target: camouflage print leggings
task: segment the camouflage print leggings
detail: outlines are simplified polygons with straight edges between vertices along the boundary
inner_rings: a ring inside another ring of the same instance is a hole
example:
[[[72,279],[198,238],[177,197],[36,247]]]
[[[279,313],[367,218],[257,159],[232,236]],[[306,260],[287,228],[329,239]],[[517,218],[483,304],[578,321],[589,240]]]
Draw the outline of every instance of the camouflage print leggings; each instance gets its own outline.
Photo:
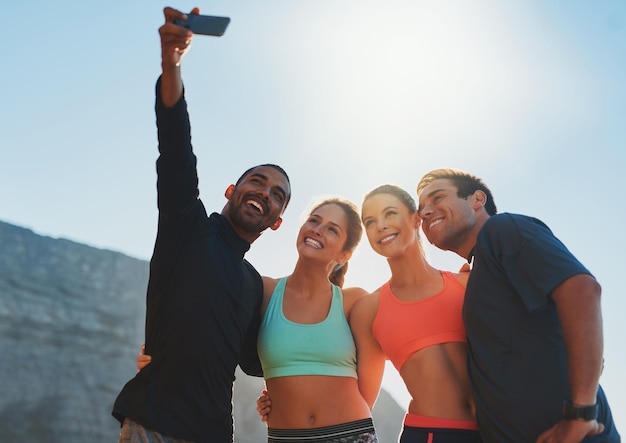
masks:
[[[191,441],[174,438],[163,435],[155,431],[152,431],[133,421],[125,417],[121,431],[118,443],[195,443]]]

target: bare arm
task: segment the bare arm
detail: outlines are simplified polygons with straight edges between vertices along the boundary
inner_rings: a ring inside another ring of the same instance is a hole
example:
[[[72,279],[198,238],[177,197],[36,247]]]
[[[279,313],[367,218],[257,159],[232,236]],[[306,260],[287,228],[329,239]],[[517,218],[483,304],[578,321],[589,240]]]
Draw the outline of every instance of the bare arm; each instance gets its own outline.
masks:
[[[366,295],[355,302],[351,310],[349,320],[357,350],[357,367],[358,383],[361,394],[371,410],[373,408],[379,393],[384,371],[385,360],[385,356],[377,341],[375,339],[372,332],[372,325],[376,313],[378,302],[378,298],[371,295]]]
[[[595,404],[599,378],[602,370],[603,340],[601,306],[601,287],[591,275],[580,274],[568,279],[553,291],[552,297],[556,304],[568,355],[568,372],[572,394],[571,401],[576,404],[588,405]]]
[[[572,403],[579,405],[592,405],[596,403],[598,384],[602,369],[603,341],[601,305],[601,287],[591,275],[579,274],[568,279],[558,286],[552,293],[552,297],[557,307],[568,357],[568,373],[572,399]],[[595,421],[563,420],[539,436],[538,442],[558,441],[563,442],[579,442],[587,435],[594,435],[602,431],[603,426]]]

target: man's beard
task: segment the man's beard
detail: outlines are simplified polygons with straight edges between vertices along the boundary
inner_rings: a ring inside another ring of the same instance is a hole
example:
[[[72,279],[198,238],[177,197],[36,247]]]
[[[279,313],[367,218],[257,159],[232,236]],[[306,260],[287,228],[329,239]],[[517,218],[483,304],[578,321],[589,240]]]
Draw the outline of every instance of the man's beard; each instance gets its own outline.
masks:
[[[269,227],[263,219],[252,220],[244,216],[241,205],[240,205],[235,208],[232,208],[230,212],[230,218],[233,223],[247,232],[252,233],[260,233]]]

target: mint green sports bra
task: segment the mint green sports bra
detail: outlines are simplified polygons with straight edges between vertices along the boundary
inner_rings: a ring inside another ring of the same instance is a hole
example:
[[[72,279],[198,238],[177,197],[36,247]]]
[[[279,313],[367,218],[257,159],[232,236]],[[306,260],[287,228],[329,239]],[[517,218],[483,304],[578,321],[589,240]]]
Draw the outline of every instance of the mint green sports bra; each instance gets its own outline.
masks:
[[[271,297],[260,327],[258,339],[258,351],[263,369],[265,379],[288,376],[311,375],[340,376],[357,378],[356,367],[356,349],[350,328],[344,313],[342,292],[338,286],[333,285],[331,306],[327,319],[315,324],[301,324],[290,321],[285,317],[282,309],[284,292],[287,276],[278,281]]]

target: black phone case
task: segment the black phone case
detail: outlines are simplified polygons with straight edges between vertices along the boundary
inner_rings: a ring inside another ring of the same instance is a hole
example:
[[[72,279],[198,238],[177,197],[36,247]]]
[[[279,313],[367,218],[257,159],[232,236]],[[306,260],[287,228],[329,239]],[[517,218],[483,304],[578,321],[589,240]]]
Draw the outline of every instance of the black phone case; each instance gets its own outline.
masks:
[[[211,16],[192,14],[188,14],[188,18],[186,21],[180,20],[175,20],[176,24],[184,27],[190,30],[195,34],[218,36],[222,36],[226,30],[227,27],[230,22],[230,18],[226,17]]]

